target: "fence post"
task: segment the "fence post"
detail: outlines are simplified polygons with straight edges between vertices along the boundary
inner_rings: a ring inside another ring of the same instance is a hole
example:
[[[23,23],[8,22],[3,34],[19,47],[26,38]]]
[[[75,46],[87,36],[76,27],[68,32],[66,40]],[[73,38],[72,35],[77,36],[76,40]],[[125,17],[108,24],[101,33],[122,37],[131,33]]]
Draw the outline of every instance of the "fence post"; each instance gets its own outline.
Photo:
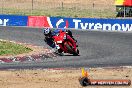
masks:
[[[125,9],[126,9],[124,5],[124,19],[126,17],[125,13]]]
[[[31,12],[31,16],[32,15],[34,7],[34,0],[32,0]]]
[[[64,5],[63,1],[61,4],[62,11],[63,11]]]
[[[2,13],[3,15],[4,4],[4,0],[2,0]]]
[[[95,4],[93,2],[92,7],[92,16],[93,18],[94,8]]]
[[[32,0],[32,11],[34,8],[33,9],[34,4],[34,1]]]

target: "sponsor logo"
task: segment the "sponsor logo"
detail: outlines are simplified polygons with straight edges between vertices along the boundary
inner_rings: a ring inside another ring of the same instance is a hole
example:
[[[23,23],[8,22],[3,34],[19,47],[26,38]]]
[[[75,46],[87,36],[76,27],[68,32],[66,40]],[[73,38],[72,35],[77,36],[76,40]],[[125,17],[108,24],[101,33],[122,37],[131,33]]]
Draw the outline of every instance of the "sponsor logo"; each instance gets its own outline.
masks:
[[[69,24],[68,20],[64,21],[64,19],[61,19],[56,22],[56,26],[58,29],[60,25],[62,28],[61,24],[62,26],[63,24],[63,28],[68,28]],[[64,25],[64,23],[65,23],[65,24]]]
[[[132,31],[132,24],[122,24],[114,23],[116,24],[104,23],[105,24],[97,23],[85,23],[80,20],[76,19],[73,19],[73,22],[75,26],[75,29],[80,29],[78,28],[83,29],[88,29],[101,30],[106,30],[119,31]]]
[[[84,68],[82,68],[82,77],[79,78],[79,81],[82,86],[87,86],[92,85],[90,86],[95,85],[106,86],[104,85],[111,86],[130,86],[131,84],[131,80],[127,79],[89,79],[91,78],[87,71],[86,72]]]
[[[10,20],[8,19],[2,19],[4,20],[0,19],[0,26],[6,26],[8,21]]]

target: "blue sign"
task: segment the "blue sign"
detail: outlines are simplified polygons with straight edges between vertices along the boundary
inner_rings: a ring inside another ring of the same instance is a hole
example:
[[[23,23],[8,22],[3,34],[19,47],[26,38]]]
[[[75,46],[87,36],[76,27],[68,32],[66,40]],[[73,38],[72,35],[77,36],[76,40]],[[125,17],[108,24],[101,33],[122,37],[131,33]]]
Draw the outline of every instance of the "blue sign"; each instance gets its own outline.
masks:
[[[132,31],[132,19],[101,19],[97,18],[99,19],[95,18],[64,18],[50,17],[48,20],[48,22],[51,28],[70,28],[79,29],[94,30],[103,30],[118,31]]]
[[[10,15],[0,15],[0,26],[27,26],[28,16],[24,16]]]
[[[47,17],[47,19],[44,19],[44,23],[46,27],[57,28],[69,28],[78,29],[93,30],[103,30],[118,31],[132,31],[132,19],[107,19],[91,18],[71,18],[51,17]],[[27,26],[28,22],[28,16],[24,16],[10,15],[0,15],[0,26]],[[38,23],[39,25],[39,22]]]

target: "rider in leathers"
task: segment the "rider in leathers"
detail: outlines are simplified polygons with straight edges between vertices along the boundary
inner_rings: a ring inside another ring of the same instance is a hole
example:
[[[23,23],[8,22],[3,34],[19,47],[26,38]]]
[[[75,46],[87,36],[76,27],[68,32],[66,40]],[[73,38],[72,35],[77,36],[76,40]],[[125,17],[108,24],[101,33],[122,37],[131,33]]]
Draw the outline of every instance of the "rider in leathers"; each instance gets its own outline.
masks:
[[[59,45],[57,45],[54,41],[53,36],[55,36],[59,33],[60,29],[56,29],[44,28],[43,31],[43,35],[44,33],[45,37],[44,41],[51,47],[56,49],[56,53],[60,54],[60,55],[64,54],[61,52],[64,52],[60,49]],[[72,35],[72,32],[70,30],[62,29],[61,28],[62,31],[67,33],[76,43],[78,41],[74,39]]]

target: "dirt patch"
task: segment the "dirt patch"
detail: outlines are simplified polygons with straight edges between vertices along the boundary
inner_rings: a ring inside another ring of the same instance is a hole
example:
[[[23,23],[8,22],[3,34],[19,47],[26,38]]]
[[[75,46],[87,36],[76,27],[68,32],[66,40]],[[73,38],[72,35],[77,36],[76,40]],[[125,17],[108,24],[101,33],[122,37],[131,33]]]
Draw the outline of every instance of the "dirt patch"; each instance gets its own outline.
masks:
[[[90,9],[88,8],[92,9],[94,7],[92,6],[94,2],[95,6],[95,7],[102,8],[99,10],[104,9],[106,9],[106,7],[108,8],[115,7],[113,6],[115,1],[116,0],[33,0],[33,3],[32,0],[12,0],[8,1],[10,0],[6,0],[2,3],[4,4],[2,5],[4,9],[8,8],[12,8],[12,10],[17,8],[18,9],[19,9],[23,10],[21,9],[30,10],[32,9],[32,2],[33,4],[33,8],[37,10],[43,9],[43,10],[47,9],[45,10],[57,9],[62,7],[62,3],[64,4],[63,7],[70,8],[77,7],[81,9],[83,8],[84,9]]]
[[[115,17],[116,6],[114,4],[115,0],[5,0],[2,2],[1,0],[1,8],[0,13],[5,14],[13,14],[26,15],[30,16],[28,15],[43,16],[55,16],[72,17],[96,17],[103,18],[110,17]]]
[[[77,70],[69,70],[71,69],[65,70],[54,70],[51,69],[47,70],[14,70],[4,71],[0,71],[0,88],[82,88],[82,87],[79,83],[78,78],[81,77],[81,69]],[[88,69],[89,74],[91,79],[128,79],[132,80],[132,69],[130,68],[123,68],[105,69],[99,69],[91,68],[93,69]],[[92,86],[88,87],[85,88],[132,88],[132,86],[99,86]]]

